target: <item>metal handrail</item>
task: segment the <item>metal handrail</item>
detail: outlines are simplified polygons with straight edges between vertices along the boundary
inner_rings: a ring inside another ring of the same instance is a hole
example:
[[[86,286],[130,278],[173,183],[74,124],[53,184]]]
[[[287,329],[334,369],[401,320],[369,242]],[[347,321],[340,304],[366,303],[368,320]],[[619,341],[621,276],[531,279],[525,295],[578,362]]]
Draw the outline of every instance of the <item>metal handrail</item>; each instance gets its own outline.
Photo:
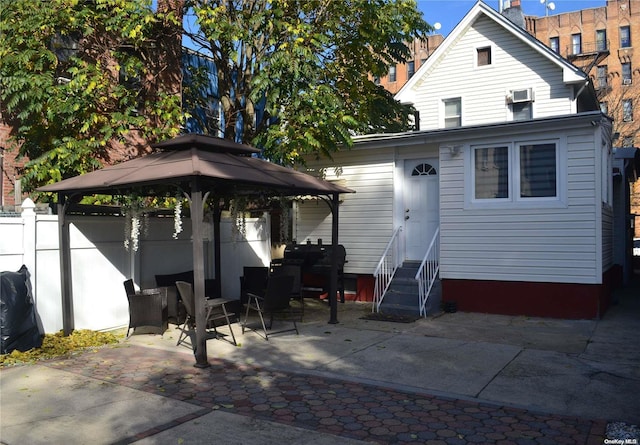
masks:
[[[430,244],[417,272],[415,278],[418,283],[420,307],[420,315],[426,317],[426,304],[433,285],[438,276],[440,261],[439,257],[440,243],[440,227],[438,227],[435,232]]]
[[[398,227],[394,232],[383,253],[379,261],[374,273],[375,280],[374,293],[372,312],[378,312],[385,294],[399,265],[398,240],[402,227]]]

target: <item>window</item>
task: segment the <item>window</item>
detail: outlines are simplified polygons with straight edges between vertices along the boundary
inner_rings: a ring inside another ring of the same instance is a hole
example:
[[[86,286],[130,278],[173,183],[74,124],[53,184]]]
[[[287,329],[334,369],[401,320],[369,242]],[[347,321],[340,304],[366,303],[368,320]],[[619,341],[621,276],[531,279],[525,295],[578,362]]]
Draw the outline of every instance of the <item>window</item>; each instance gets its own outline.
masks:
[[[409,61],[407,64],[407,79],[410,79],[415,73],[415,61]]]
[[[606,102],[600,102],[600,109],[602,113],[607,114],[608,114],[608,103]]]
[[[625,147],[633,147],[634,145],[634,140],[633,136],[623,136],[622,141],[622,146]]]
[[[373,79],[374,84],[379,85],[380,85],[380,77],[376,76]]]
[[[555,143],[550,143],[546,144],[540,144],[520,145],[519,149],[520,165],[520,198],[541,197],[554,197],[557,195],[556,184],[557,173],[556,162],[556,148]]]
[[[475,199],[504,199],[509,198],[509,169],[508,154],[509,148],[505,146],[497,147],[486,147],[474,149],[474,171]]]
[[[603,51],[607,50],[606,30],[597,30],[596,33],[596,50],[599,51]]]
[[[558,53],[560,52],[559,41],[559,37],[551,37],[549,43],[550,48],[555,52]]]
[[[605,65],[602,66],[598,66],[597,69],[596,73],[597,79],[597,83],[596,88],[607,88],[608,67]]]
[[[396,65],[394,65],[389,67],[389,81],[392,82],[396,82]]]
[[[429,164],[425,163],[416,166],[412,171],[411,176],[426,176],[437,175],[437,172],[435,168]]]
[[[572,46],[571,49],[571,54],[573,55],[577,55],[582,53],[581,43],[581,34],[573,34],[571,37]]]
[[[461,98],[452,98],[443,100],[444,110],[444,127],[448,128],[461,127]]]
[[[527,120],[532,118],[532,102],[520,102],[511,104],[513,119],[514,121]]]
[[[559,183],[559,153],[557,141],[541,141],[537,142],[525,142],[492,146],[481,146],[472,148],[472,164],[473,185],[472,200],[483,203],[494,202],[517,202],[556,201],[560,198]]]
[[[622,101],[623,115],[623,121],[626,122],[632,122],[633,120],[633,104],[631,99],[625,99]]]
[[[628,26],[622,26],[624,27],[620,27],[620,47],[623,48],[631,47],[631,38],[630,27]]]
[[[631,85],[632,81],[632,73],[631,64],[630,62],[626,62],[621,64],[622,70],[622,84],[625,85]]]
[[[491,65],[492,61],[491,56],[491,47],[485,47],[481,48],[477,48],[477,66],[484,66]]]

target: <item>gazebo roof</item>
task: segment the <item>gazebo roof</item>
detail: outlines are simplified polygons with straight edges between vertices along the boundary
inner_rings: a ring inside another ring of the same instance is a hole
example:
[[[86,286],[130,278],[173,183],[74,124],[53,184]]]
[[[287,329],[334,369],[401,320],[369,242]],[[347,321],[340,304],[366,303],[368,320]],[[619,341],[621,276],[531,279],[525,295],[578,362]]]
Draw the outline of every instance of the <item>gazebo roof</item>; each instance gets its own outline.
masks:
[[[42,192],[61,192],[69,194],[125,194],[134,190],[155,193],[177,186],[186,186],[193,178],[197,178],[204,189],[210,188],[217,194],[269,191],[289,196],[300,195],[328,195],[336,193],[353,193],[351,189],[326,181],[296,170],[278,165],[252,156],[260,150],[224,139],[203,135],[184,135],[152,146],[161,151],[92,172],[67,179],[38,188]]]

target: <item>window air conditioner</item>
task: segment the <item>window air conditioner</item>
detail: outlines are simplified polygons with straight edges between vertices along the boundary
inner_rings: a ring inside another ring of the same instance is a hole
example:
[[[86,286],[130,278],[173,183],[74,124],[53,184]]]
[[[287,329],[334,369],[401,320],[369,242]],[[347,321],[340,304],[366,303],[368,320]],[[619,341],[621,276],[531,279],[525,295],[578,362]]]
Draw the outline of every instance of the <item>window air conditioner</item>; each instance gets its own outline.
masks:
[[[632,79],[630,78],[625,78],[627,79],[623,79],[623,85],[631,85],[632,81]]]
[[[509,102],[514,103],[529,102],[533,101],[533,97],[532,88],[527,88],[529,89],[512,90],[508,96]]]

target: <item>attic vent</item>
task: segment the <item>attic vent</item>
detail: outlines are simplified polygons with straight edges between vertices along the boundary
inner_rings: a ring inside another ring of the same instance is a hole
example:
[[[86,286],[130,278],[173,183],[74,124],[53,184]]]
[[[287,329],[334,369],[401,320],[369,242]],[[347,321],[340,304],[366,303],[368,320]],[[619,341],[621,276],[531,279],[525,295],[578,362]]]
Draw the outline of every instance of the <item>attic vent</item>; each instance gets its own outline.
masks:
[[[511,90],[507,97],[508,102],[512,103],[516,103],[529,102],[533,101],[533,93],[531,88],[527,88],[529,89]]]

